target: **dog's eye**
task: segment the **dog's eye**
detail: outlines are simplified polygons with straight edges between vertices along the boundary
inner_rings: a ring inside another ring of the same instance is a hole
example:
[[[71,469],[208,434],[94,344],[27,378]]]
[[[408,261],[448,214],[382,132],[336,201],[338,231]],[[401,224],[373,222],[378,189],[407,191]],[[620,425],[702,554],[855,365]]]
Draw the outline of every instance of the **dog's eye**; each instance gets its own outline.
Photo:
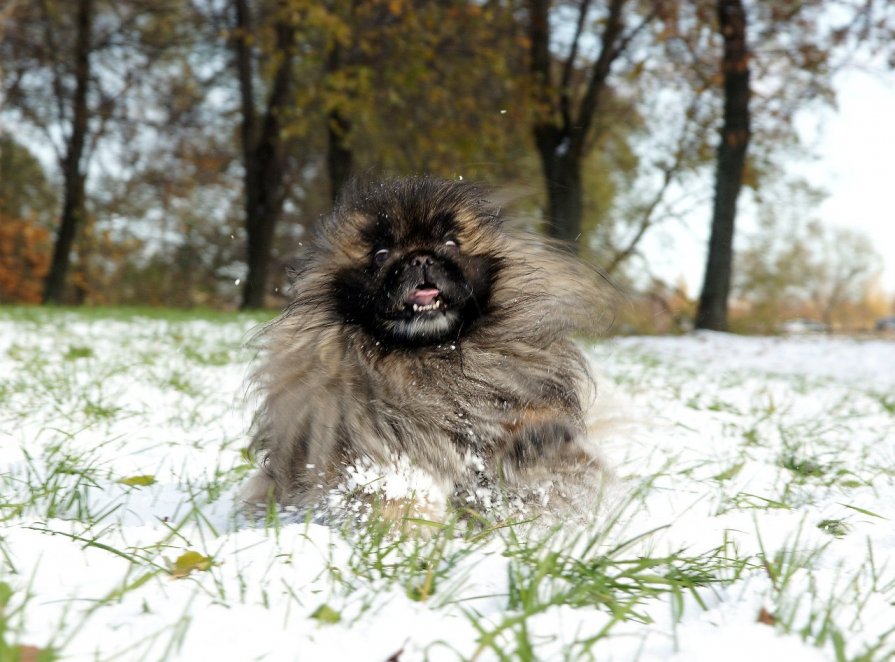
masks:
[[[447,239],[444,244],[447,249],[452,253],[459,253],[459,247],[456,241],[452,239]]]
[[[387,259],[389,255],[389,251],[386,249],[381,249],[376,251],[374,255],[374,261],[378,264],[382,264]]]

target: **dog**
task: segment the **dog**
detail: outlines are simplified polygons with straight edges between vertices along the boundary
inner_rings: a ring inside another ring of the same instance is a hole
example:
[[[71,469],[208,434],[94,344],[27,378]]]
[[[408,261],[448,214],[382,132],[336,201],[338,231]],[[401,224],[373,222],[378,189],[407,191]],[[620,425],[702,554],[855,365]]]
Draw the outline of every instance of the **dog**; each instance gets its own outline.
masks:
[[[354,182],[318,226],[294,270],[292,303],[258,337],[264,358],[251,379],[260,402],[253,428],[252,450],[261,460],[261,468],[243,492],[244,500],[314,508],[338,495],[376,492],[385,510],[439,518],[449,506],[483,510],[502,496],[537,509],[575,485],[591,483],[600,469],[599,453],[586,438],[585,409],[595,393],[587,362],[573,336],[594,336],[605,330],[613,305],[613,290],[596,270],[536,234],[512,229],[486,188],[466,182],[419,177],[364,184]]]

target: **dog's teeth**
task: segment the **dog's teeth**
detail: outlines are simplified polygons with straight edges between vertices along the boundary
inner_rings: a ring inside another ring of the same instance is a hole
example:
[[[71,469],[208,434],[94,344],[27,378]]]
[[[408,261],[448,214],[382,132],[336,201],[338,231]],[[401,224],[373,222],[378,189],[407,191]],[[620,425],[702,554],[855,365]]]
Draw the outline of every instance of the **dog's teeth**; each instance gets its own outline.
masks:
[[[427,312],[436,310],[440,309],[444,306],[439,298],[431,303],[425,305],[413,304],[411,309],[415,312]]]

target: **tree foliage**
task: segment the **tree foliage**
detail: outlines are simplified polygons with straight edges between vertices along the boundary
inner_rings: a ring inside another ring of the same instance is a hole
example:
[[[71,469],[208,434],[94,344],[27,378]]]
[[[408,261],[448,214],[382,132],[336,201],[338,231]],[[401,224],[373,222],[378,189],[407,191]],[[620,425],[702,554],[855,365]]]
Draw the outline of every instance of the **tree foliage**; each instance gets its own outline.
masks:
[[[0,124],[54,168],[49,177],[20,177],[18,189],[0,182],[5,217],[55,235],[55,257],[44,296],[51,300],[257,306],[274,304],[287,283],[285,266],[347,178],[429,173],[492,182],[517,192],[517,206],[538,216],[529,223],[570,241],[622,282],[661,292],[640,249],[644,237],[663,224],[708,215],[712,191],[706,182],[724,130],[723,40],[714,0],[647,2],[643,0],[447,0],[435,3],[418,0],[193,0],[189,3],[141,0],[43,0],[4,4],[0,32]],[[893,24],[891,7],[856,0],[786,0],[775,4],[742,0],[749,27],[751,88],[748,158],[725,179],[760,194],[780,176],[784,157],[800,150],[793,118],[806,105],[832,101],[831,76],[861,49],[885,48]],[[45,235],[31,231],[27,243],[46,251]]]
[[[48,272],[52,245],[49,232],[57,203],[55,192],[36,157],[8,136],[0,134],[0,303],[36,303],[40,302],[43,280]]]

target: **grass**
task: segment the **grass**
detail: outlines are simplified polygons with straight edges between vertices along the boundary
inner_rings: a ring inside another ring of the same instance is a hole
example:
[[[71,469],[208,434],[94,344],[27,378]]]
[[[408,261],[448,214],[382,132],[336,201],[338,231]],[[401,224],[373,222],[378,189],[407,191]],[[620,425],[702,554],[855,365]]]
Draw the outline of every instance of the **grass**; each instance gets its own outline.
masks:
[[[66,306],[0,306],[0,319],[9,321],[39,323],[62,319],[69,315],[78,320],[114,320],[128,322],[142,318],[175,322],[189,322],[197,320],[231,322],[235,319],[250,319],[259,322],[265,322],[273,318],[276,313],[266,310],[251,311],[237,313],[205,308],[180,309],[146,306],[125,306],[121,307],[103,306],[78,307]]]
[[[243,400],[245,374],[254,354],[244,343],[268,316],[155,310],[0,308],[0,527],[0,660],[56,660],[73,656],[100,660],[257,659],[293,650],[303,658],[409,656],[414,659],[512,660],[657,659],[701,650],[701,624],[734,613],[753,627],[793,638],[837,660],[885,660],[895,653],[895,574],[889,564],[895,418],[885,387],[840,385],[823,376],[737,369],[710,371],[686,354],[670,357],[644,339],[596,346],[602,386],[614,385],[649,425],[606,437],[603,450],[618,474],[614,489],[596,509],[589,526],[503,521],[461,514],[444,524],[415,521],[403,533],[374,518],[329,529],[289,509],[272,508],[254,519],[233,506],[234,493],[252,470],[244,451],[250,405]]]

